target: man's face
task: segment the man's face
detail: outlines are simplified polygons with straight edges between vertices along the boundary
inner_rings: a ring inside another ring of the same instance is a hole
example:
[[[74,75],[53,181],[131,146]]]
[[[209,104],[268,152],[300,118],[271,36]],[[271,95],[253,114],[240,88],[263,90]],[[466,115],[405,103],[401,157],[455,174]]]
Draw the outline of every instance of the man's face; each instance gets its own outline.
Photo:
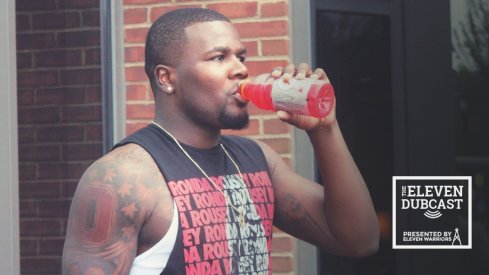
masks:
[[[237,129],[244,128],[248,124],[247,102],[243,100],[237,91],[239,80],[246,78],[248,74],[247,68],[244,66],[245,50],[233,25],[228,22],[215,21],[194,24],[184,29],[187,41],[179,62],[176,66],[175,85],[179,105],[184,114],[194,122],[206,127],[224,129],[228,128]]]

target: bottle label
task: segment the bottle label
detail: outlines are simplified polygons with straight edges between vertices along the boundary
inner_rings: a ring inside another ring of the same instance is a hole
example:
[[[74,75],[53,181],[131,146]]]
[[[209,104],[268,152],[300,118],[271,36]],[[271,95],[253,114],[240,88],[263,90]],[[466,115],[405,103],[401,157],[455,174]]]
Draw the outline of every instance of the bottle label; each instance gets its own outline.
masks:
[[[310,87],[314,80],[307,81],[301,80],[291,79],[286,82],[282,80],[278,80],[273,83],[271,95],[275,111],[276,110],[285,110],[293,113],[305,115],[310,115],[308,109],[307,101],[307,97]]]

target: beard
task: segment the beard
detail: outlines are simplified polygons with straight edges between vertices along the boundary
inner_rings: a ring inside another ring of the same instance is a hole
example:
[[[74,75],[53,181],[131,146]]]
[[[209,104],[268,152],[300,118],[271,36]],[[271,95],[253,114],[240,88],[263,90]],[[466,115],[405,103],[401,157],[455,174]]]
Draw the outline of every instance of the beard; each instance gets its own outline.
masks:
[[[249,122],[249,116],[246,110],[246,104],[241,104],[241,110],[238,112],[230,112],[227,106],[223,106],[216,111],[212,111],[208,109],[201,108],[201,106],[194,102],[189,100],[184,102],[182,106],[183,109],[186,114],[195,124],[200,125],[206,128],[219,129],[226,129],[239,130],[243,129],[247,127]]]
[[[247,112],[242,112],[238,114],[232,114],[225,109],[227,108],[222,108],[219,113],[218,119],[222,126],[222,129],[226,129],[239,130],[243,129],[247,127],[249,122],[249,116]]]

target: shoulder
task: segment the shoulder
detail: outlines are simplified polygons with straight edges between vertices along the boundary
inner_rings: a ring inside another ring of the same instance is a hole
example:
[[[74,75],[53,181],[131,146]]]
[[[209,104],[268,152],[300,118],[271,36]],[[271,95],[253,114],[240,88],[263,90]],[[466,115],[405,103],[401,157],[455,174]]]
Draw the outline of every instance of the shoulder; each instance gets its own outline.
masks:
[[[262,141],[241,136],[225,135],[227,136],[223,136],[223,141],[226,145],[231,144],[239,147],[245,153],[255,157],[258,155],[262,155],[265,158],[271,172],[273,173],[278,163],[283,162],[282,158],[277,153],[271,146]]]
[[[75,194],[75,198],[89,196],[93,193],[99,196],[105,195],[100,200],[109,200],[114,202],[113,208],[123,210],[124,207],[131,206],[134,210],[127,209],[131,214],[125,217],[129,219],[135,219],[131,222],[142,223],[147,217],[151,215],[150,211],[168,191],[162,175],[152,157],[141,146],[134,144],[128,144],[116,148],[105,155],[93,163],[85,172],[80,180]]]
[[[141,230],[153,214],[161,209],[161,203],[172,205],[171,197],[157,166],[146,151],[133,143],[116,148],[93,163],[85,172],[80,180],[71,205],[63,254],[63,266],[65,270],[74,266],[81,268],[91,269],[116,267],[116,270],[106,271],[111,274],[127,273],[140,245],[139,239]],[[163,217],[170,216],[166,210]]]

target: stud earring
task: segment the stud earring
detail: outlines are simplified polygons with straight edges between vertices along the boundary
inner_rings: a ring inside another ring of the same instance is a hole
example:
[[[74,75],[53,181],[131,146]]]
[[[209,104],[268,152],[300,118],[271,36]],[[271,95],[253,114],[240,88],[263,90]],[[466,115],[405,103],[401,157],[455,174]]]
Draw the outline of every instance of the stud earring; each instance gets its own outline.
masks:
[[[173,93],[173,87],[172,86],[168,86],[167,89],[168,93]]]

